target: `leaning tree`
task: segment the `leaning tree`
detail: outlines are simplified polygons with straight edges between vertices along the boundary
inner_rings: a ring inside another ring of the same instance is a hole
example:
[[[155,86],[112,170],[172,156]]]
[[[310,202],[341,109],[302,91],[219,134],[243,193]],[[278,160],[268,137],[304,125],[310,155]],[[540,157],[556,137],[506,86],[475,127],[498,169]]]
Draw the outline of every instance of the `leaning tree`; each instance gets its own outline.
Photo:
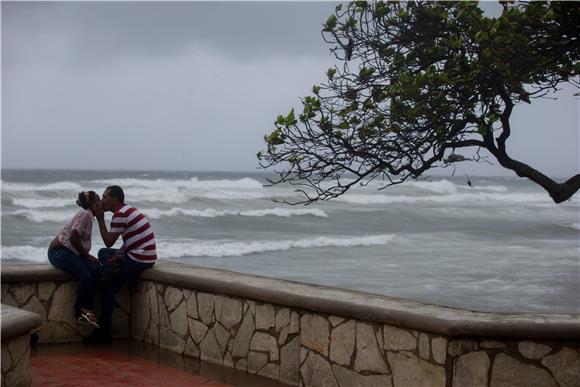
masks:
[[[278,116],[273,131],[265,137],[266,149],[258,153],[261,168],[273,168],[277,176],[269,181],[273,184],[284,182],[296,185],[305,196],[302,204],[337,197],[353,186],[381,177],[386,187],[419,177],[433,167],[451,165],[464,159],[459,150],[472,147],[473,160],[480,161],[494,157],[500,165],[538,184],[545,189],[556,203],[569,199],[580,187],[580,173],[560,184],[531,166],[510,157],[506,145],[512,131],[510,120],[514,107],[522,103],[532,103],[535,99],[553,97],[565,82],[580,88],[580,2],[501,2],[504,11],[498,18],[487,17],[475,2],[359,2],[339,5],[323,26],[322,35],[341,65],[327,69],[327,80],[312,88],[312,94],[302,99],[302,112]],[[490,153],[486,156],[479,152],[483,149]]]

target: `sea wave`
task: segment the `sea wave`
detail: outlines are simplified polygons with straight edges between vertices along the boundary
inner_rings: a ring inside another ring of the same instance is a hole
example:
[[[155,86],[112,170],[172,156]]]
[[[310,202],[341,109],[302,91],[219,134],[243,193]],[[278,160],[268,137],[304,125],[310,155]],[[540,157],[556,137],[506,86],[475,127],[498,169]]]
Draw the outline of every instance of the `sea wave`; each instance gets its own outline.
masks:
[[[359,237],[320,237],[295,240],[251,241],[189,241],[174,243],[176,242],[159,242],[157,246],[160,257],[165,258],[196,257],[202,256],[215,257],[220,257],[241,256],[258,253],[288,250],[294,248],[340,247],[348,247],[382,245],[387,244],[394,236],[393,235],[374,235]]]
[[[507,194],[477,192],[479,193],[460,193],[444,195],[413,196],[405,195],[369,194],[365,195],[361,194],[346,194],[338,198],[337,200],[358,204],[376,204],[407,203],[432,202],[439,203],[453,203],[470,201],[471,202],[479,202],[494,201],[515,203],[530,202],[544,202],[550,200],[547,194],[539,193],[505,193]]]
[[[39,223],[48,222],[54,222],[63,223],[69,220],[74,216],[75,212],[73,211],[41,211],[29,209],[24,209],[2,214],[2,217],[11,216],[25,218],[31,221]]]
[[[162,179],[142,179],[130,178],[112,179],[96,180],[90,181],[95,184],[107,186],[113,184],[122,186],[123,188],[138,187],[164,189],[171,187],[177,188],[198,189],[262,189],[262,183],[254,179],[246,177],[239,179],[214,179],[202,180],[194,177],[189,179],[176,180]]]
[[[323,210],[317,209],[297,209],[275,208],[256,210],[234,210],[232,209],[220,210],[208,208],[206,209],[190,209],[174,207],[168,210],[154,208],[142,209],[142,212],[151,219],[157,219],[181,215],[194,217],[211,218],[230,216],[257,217],[274,216],[281,217],[304,216],[325,217],[329,216]],[[23,209],[11,212],[3,213],[2,216],[10,216],[24,218],[31,221],[39,223],[48,222],[54,222],[63,223],[71,219],[74,214],[72,210],[52,211],[29,209]]]
[[[72,206],[76,204],[72,197],[70,198],[50,198],[44,199],[12,198],[12,203],[17,206],[29,208],[52,208]]]
[[[46,184],[20,183],[16,183],[6,182],[2,181],[2,191],[7,192],[22,192],[45,191],[70,191],[79,192],[86,188],[74,182],[64,181]]]
[[[359,237],[322,237],[293,240],[251,241],[211,241],[207,240],[161,241],[157,242],[157,249],[160,259],[187,257],[232,257],[258,253],[289,250],[295,248],[342,247],[350,247],[380,245],[386,244],[392,239],[394,235],[370,235]],[[0,259],[19,259],[36,262],[47,262],[46,247],[39,247],[26,245],[18,246],[2,246],[0,250]],[[98,245],[92,251],[94,255],[98,249]]]
[[[168,210],[156,209],[158,208],[143,209],[142,212],[151,219],[158,219],[164,217],[169,217],[178,215],[182,215],[195,217],[212,218],[226,216],[243,216],[252,217],[275,216],[281,217],[304,216],[327,217],[327,214],[323,211],[319,209],[297,209],[275,208],[256,210],[218,210],[209,208],[201,210],[195,209],[177,208],[175,207]]]

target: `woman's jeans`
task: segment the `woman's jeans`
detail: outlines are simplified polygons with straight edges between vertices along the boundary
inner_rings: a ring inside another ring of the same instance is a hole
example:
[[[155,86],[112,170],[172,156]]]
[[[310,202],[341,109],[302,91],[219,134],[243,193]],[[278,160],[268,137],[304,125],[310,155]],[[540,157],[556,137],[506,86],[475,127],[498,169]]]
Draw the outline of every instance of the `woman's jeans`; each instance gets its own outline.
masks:
[[[93,309],[93,301],[100,276],[101,268],[100,264],[86,259],[75,254],[64,247],[57,247],[48,251],[48,258],[50,263],[57,268],[68,272],[78,279],[79,282],[77,288],[76,300],[74,306],[75,316],[79,317],[81,313],[81,308],[91,310]]]
[[[112,279],[110,286],[103,287],[101,290],[101,308],[100,325],[104,335],[111,335],[112,316],[116,300],[116,295],[120,288],[134,279],[144,270],[152,267],[155,263],[140,263],[131,259],[126,255],[117,262],[119,266],[119,270]],[[98,253],[98,257],[103,266],[107,265],[106,261],[115,254],[119,250],[111,248],[101,248]]]

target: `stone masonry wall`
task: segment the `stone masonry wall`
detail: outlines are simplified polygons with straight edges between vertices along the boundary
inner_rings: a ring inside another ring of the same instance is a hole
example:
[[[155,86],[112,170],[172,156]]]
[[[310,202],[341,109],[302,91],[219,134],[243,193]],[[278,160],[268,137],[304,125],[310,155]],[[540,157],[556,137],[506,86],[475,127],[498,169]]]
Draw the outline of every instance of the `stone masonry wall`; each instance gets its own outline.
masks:
[[[160,262],[131,287],[122,290],[114,316],[116,336],[133,338],[188,356],[267,377],[297,386],[478,387],[529,386],[578,387],[580,378],[580,318],[579,314],[557,315],[502,315],[458,310],[385,297],[217,270]],[[45,320],[38,332],[41,342],[77,341],[87,334],[86,327],[75,322],[72,308],[75,296],[76,282],[69,280],[49,280],[63,274],[48,267],[2,269],[2,302],[37,313]]]
[[[149,281],[139,281],[132,294],[132,334],[134,338],[186,355],[300,386],[322,386],[465,387],[536,386],[577,387],[580,379],[580,342],[552,340],[511,340],[487,338],[456,338],[383,324],[313,312],[245,299],[179,288]]]
[[[1,348],[2,387],[21,387],[30,386],[32,382],[30,359],[30,355],[29,334],[27,333],[22,335],[3,340]]]
[[[40,343],[69,342],[79,341],[90,334],[92,327],[87,325],[78,323],[75,318],[73,308],[75,300],[77,281],[65,281],[20,282],[12,283],[1,283],[1,297],[2,303],[39,314],[44,321],[44,325],[32,332],[38,335]],[[117,299],[119,306],[115,310],[113,317],[113,336],[118,337],[130,337],[129,324],[130,311],[129,290],[124,288]],[[95,306],[99,305],[100,300],[96,299]]]

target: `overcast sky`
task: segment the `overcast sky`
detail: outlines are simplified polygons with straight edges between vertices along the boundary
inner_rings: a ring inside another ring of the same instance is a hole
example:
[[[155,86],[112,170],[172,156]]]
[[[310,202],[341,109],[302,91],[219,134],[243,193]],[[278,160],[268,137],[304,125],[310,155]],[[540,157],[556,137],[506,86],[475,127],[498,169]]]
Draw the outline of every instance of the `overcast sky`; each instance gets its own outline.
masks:
[[[143,169],[253,171],[258,164],[255,155],[263,146],[263,135],[271,131],[276,116],[299,106],[299,98],[309,94],[312,85],[325,79],[325,72],[335,61],[320,35],[321,25],[333,11],[335,3],[205,2],[154,3],[150,2],[35,3],[2,1],[2,168]],[[553,176],[569,176],[579,171],[579,102],[570,89],[562,99],[517,107],[514,114],[513,135],[508,145],[513,156]],[[461,164],[462,171],[478,174],[514,174],[495,167]]]

